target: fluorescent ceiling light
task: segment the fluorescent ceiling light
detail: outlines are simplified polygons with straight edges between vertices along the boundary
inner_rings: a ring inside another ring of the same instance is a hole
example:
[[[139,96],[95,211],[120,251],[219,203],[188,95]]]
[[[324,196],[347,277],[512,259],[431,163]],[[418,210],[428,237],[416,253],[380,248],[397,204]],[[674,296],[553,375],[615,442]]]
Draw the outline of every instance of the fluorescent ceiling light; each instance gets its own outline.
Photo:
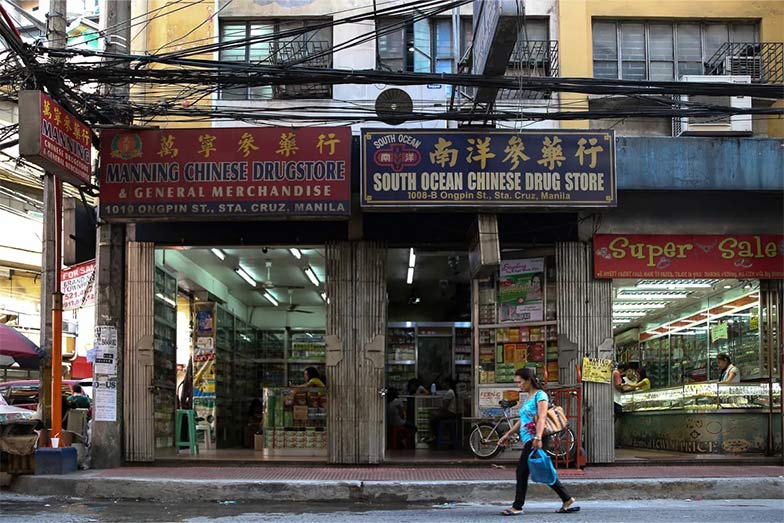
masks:
[[[413,282],[414,272],[414,267],[409,267],[407,273],[407,277],[406,281],[410,286]]]
[[[631,319],[613,319],[612,322],[614,324],[623,324],[628,323],[632,321]]]
[[[170,298],[166,296],[161,293],[156,293],[156,296],[165,302],[174,307],[176,307],[176,302]]]
[[[236,267],[235,272],[243,278],[247,283],[253,287],[257,287],[257,282],[241,267]]]
[[[613,310],[613,317],[639,317],[646,316],[648,313],[644,311],[624,310]]]
[[[678,299],[684,299],[688,297],[688,292],[653,292],[635,291],[621,290],[616,299],[631,299],[638,300],[642,299],[649,300]]]
[[[302,255],[301,251],[297,248],[290,248],[289,250],[293,257],[294,256],[297,260],[301,259]]]
[[[221,260],[225,260],[226,255],[225,254],[221,249],[216,248],[212,248],[211,251],[213,254]]]
[[[698,288],[711,288],[713,284],[705,282],[681,281],[673,281],[669,282],[640,282],[635,287],[639,289],[675,289]]]
[[[309,266],[304,269],[305,274],[314,286],[319,287],[320,283],[315,273],[312,268]]]
[[[410,248],[409,257],[408,267],[413,268],[415,267],[416,261],[416,256],[413,248]]]
[[[263,296],[274,306],[277,307],[279,304],[278,300],[268,291],[266,291]]]
[[[613,303],[613,310],[648,310],[661,309],[666,307],[666,304],[662,303],[617,303]]]
[[[327,296],[326,292],[322,292],[321,291],[320,296],[324,302],[327,302]]]

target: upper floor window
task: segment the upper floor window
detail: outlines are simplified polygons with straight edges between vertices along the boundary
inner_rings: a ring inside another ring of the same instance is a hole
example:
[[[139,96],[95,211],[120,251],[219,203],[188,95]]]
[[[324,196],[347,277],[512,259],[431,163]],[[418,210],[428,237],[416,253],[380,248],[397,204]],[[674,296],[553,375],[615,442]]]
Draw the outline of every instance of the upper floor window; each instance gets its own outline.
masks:
[[[220,60],[242,62],[264,65],[279,65],[294,64],[309,67],[331,67],[332,29],[327,27],[304,30],[317,24],[322,24],[325,20],[302,20],[277,19],[273,20],[235,21],[222,22],[220,28],[220,41],[221,45]],[[221,98],[228,100],[261,99],[322,98],[331,98],[331,87],[322,85],[307,84],[303,85],[291,85],[244,87],[221,90]]]
[[[665,81],[678,79],[683,75],[705,75],[705,65],[719,48],[727,42],[757,42],[757,24],[749,23],[678,22],[616,21],[602,21],[593,22],[593,69],[595,78]]]
[[[378,69],[396,72],[400,71],[432,73],[450,73],[454,71],[454,61],[452,27],[452,20],[448,18],[434,18],[421,20],[416,22],[402,18],[380,18],[377,39]]]

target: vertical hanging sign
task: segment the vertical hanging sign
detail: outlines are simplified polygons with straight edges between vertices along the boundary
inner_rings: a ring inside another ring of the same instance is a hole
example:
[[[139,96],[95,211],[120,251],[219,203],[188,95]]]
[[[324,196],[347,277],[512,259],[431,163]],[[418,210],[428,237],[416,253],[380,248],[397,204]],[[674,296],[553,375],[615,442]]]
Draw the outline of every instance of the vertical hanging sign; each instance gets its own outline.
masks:
[[[89,128],[76,117],[43,92],[36,90],[24,90],[19,93],[19,150],[22,157],[75,186],[89,185],[91,178],[91,134]]]

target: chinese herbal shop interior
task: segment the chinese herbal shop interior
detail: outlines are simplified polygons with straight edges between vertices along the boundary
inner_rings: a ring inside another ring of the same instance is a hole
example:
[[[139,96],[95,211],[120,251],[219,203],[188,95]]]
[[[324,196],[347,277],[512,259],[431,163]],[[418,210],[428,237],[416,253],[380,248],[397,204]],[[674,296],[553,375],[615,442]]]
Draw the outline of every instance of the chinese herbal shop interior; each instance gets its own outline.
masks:
[[[693,454],[740,455],[781,453],[781,405],[779,307],[777,294],[765,292],[772,282],[747,279],[698,279],[678,280],[614,279],[613,319],[617,359],[622,371],[622,392],[616,394],[616,442],[621,448],[615,456],[632,459],[650,455],[650,449],[668,455]]]
[[[324,247],[316,246],[158,248],[155,252],[154,316],[155,460],[289,460],[322,462],[328,460],[328,397],[330,384],[326,376],[328,282]],[[387,249],[387,323],[385,354],[385,428],[387,461],[473,459],[465,444],[472,418],[499,414],[498,399],[517,399],[513,378],[514,369],[528,365],[552,383],[558,381],[554,250],[550,247],[502,252],[502,268],[483,280],[471,278],[467,250],[434,250],[407,247]]]

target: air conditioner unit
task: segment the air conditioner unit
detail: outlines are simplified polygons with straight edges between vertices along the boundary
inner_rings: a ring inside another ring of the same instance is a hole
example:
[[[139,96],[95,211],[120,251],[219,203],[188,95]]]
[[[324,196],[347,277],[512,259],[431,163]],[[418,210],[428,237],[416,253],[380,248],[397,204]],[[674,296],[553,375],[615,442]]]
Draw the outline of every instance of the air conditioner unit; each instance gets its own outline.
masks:
[[[687,117],[673,118],[673,136],[736,135],[750,135],[752,131],[752,121],[750,115],[733,115],[722,117]],[[727,96],[694,96],[682,95],[678,98],[683,102],[703,103],[709,105],[722,105],[734,108],[751,108],[751,97]],[[680,80],[686,82],[722,83],[736,83],[751,84],[751,76],[746,75],[722,76],[698,75],[683,75]]]
[[[763,76],[763,64],[762,57],[758,55],[752,55],[750,56],[730,56],[726,57],[724,71],[726,75],[735,76],[749,76],[755,80],[760,80]]]

